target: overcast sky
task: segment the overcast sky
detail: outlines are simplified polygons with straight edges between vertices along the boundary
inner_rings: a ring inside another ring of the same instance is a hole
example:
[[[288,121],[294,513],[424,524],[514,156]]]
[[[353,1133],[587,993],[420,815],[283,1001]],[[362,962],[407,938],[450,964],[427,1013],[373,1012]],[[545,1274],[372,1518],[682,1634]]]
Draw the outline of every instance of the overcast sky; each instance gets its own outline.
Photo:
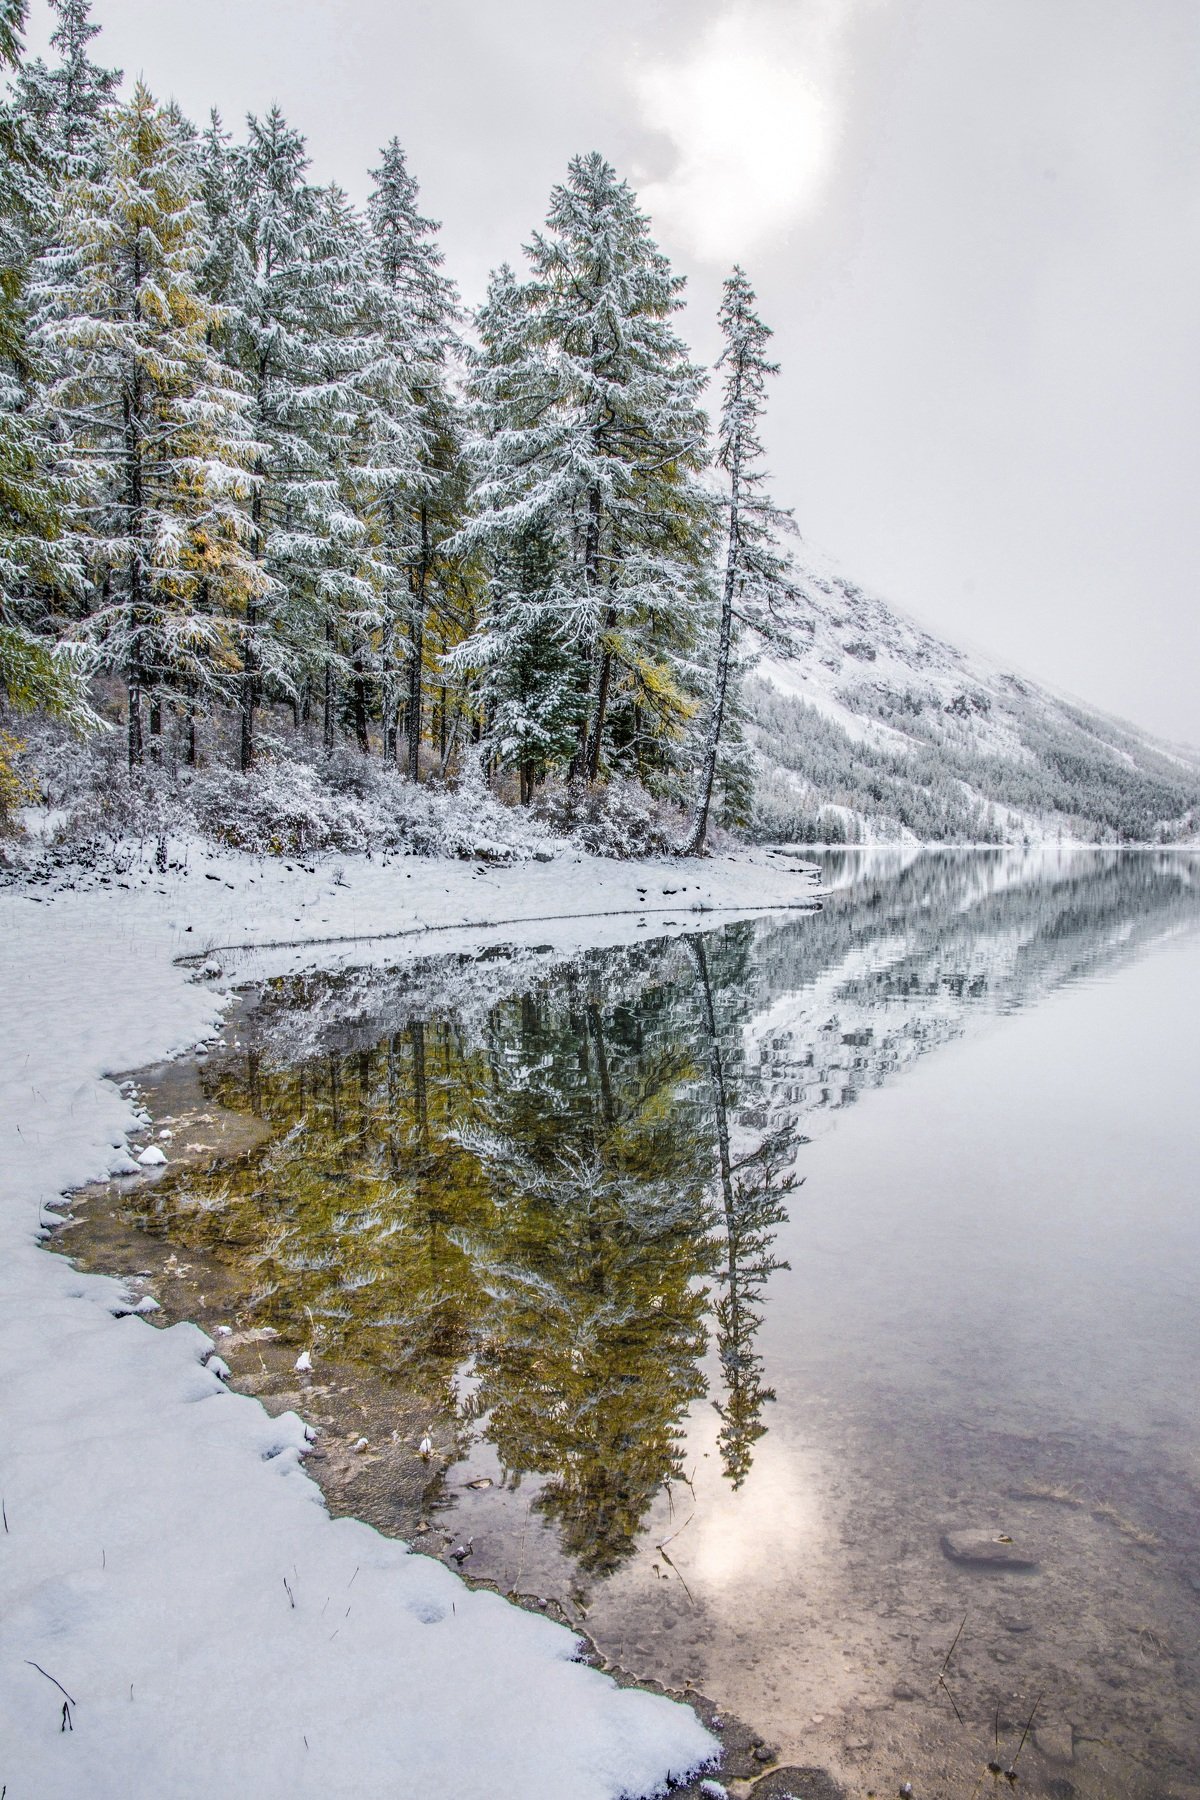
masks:
[[[751,274],[782,365],[767,433],[778,501],[794,507],[803,535],[855,577],[947,634],[1167,735],[1200,743],[1200,7],[1192,0],[463,0],[94,0],[98,54],[201,119],[215,103],[231,126],[276,100],[309,140],[315,180],[337,179],[361,201],[381,143],[399,134],[467,300],[480,298],[489,268],[518,255],[572,153],[600,148],[636,186],[663,246],[690,284],[684,329],[703,360],[713,355],[719,282],[735,259]],[[43,49],[50,29],[46,0],[31,0],[30,48]]]

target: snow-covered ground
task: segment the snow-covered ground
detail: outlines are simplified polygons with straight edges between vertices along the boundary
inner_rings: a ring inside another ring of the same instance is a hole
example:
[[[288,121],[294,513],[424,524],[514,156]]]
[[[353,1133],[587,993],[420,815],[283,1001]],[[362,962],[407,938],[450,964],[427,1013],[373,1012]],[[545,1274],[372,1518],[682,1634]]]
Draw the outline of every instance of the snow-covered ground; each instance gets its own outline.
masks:
[[[704,1763],[715,1747],[690,1709],[628,1689],[574,1660],[571,1633],[486,1592],[470,1592],[453,1572],[352,1520],[332,1521],[303,1467],[304,1423],[225,1390],[207,1337],[190,1325],[161,1330],[122,1309],[119,1283],[80,1274],[38,1245],[42,1221],[63,1191],[125,1166],[139,1120],[111,1076],[188,1049],[217,1028],[230,979],[339,963],[377,964],[495,939],[563,948],[697,928],[704,907],[741,912],[808,901],[812,884],[798,869],[765,856],[692,863],[614,863],[573,854],[499,869],[463,862],[346,858],[306,867],[214,853],[196,843],[172,845],[165,875],[136,859],[124,873],[0,890],[0,1500],[0,1782],[11,1800],[99,1800],[132,1792],[191,1797],[454,1795],[456,1800],[603,1800],[648,1792]]]

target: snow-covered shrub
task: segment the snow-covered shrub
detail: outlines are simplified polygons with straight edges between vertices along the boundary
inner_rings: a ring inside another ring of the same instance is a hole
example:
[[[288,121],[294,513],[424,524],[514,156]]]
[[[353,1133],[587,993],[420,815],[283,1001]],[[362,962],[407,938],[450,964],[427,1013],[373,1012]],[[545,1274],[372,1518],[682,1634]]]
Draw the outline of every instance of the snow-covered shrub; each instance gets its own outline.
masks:
[[[619,858],[633,858],[669,853],[685,833],[685,817],[679,810],[658,799],[632,780],[617,779],[604,786],[551,782],[538,791],[530,810],[557,836],[570,838],[581,848],[595,854]]]
[[[215,766],[182,782],[198,826],[205,835],[239,848],[274,855],[371,850],[413,854],[477,857],[504,862],[549,853],[550,839],[544,823],[499,804],[478,775],[467,775],[457,788],[413,784],[394,766],[347,749],[309,761],[283,756],[260,762],[249,776]]]
[[[238,849],[273,855],[300,855],[319,850],[349,851],[363,846],[370,833],[370,821],[362,805],[349,796],[335,793],[322,781],[313,765],[293,760],[263,761],[248,775],[218,765],[196,775],[189,784],[195,820],[203,834]]]
[[[597,854],[619,858],[668,853],[685,833],[685,816],[629,779],[591,787],[557,782],[546,784],[530,807],[504,802],[489,785],[478,749],[463,756],[456,783],[432,779],[414,785],[397,766],[344,745],[330,752],[308,745],[297,735],[263,733],[258,761],[248,775],[215,758],[193,768],[179,759],[180,744],[164,734],[161,763],[149,758],[132,778],[127,771],[125,733],[111,730],[82,741],[49,721],[32,723],[21,767],[52,824],[42,839],[89,861],[121,855],[121,845],[159,846],[169,837],[191,833],[253,854],[295,856],[366,851],[507,861],[549,856],[565,841]],[[210,734],[204,750],[216,748]]]

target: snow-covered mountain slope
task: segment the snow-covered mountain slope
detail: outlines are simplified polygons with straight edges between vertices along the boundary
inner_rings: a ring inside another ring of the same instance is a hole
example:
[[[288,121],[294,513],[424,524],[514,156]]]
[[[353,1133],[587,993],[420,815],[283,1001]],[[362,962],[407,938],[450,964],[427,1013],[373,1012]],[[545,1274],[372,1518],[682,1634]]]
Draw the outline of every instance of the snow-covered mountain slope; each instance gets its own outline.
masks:
[[[1191,842],[1200,834],[1200,752],[1160,742],[984,658],[956,649],[806,552],[795,572],[799,593],[787,611],[780,640],[756,666],[745,690],[747,732],[757,760],[755,835],[765,839],[801,841],[882,840],[1025,842],[1059,838],[1106,842]]]

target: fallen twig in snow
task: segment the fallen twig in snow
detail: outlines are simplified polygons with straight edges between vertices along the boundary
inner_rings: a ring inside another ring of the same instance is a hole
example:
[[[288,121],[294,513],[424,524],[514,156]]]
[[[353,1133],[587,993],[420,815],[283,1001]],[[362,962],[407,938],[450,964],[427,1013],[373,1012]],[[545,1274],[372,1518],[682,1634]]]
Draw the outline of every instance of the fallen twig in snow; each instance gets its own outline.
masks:
[[[55,1685],[64,1696],[60,1726],[60,1733],[69,1730],[73,1731],[73,1721],[71,1709],[79,1705],[61,1683],[39,1664],[31,1659],[25,1659],[28,1666],[32,1666],[47,1679]]]

